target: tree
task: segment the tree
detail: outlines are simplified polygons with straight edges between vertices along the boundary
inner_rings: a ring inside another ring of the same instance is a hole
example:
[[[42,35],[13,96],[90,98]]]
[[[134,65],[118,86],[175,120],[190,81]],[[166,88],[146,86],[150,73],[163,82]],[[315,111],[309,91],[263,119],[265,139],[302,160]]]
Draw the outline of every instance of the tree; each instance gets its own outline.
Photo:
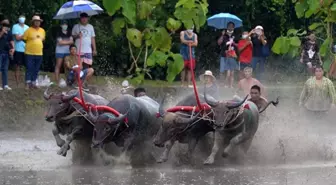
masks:
[[[325,58],[324,67],[328,69],[331,61],[330,57],[334,55],[331,51],[331,49],[333,42],[332,27],[333,23],[336,23],[336,3],[332,0],[299,0],[297,1],[293,1],[295,4],[295,9],[297,17],[303,19],[308,19],[313,22],[308,29],[315,32],[323,42],[320,48],[320,55]],[[298,56],[301,44],[301,39],[299,38],[303,36],[308,32],[303,29],[289,29],[286,35],[283,35],[277,38],[272,48],[272,51],[277,54],[289,54],[293,57]]]
[[[167,2],[163,0],[103,0],[103,4],[109,15],[114,17],[112,24],[113,31],[115,35],[126,36],[128,41],[128,46],[132,63],[128,71],[128,72],[135,83],[140,83],[144,81],[145,75],[147,75],[151,78],[150,70],[157,66],[163,67],[167,67],[167,74],[166,79],[171,83],[175,78],[183,69],[183,60],[181,54],[172,52],[172,37],[177,31],[181,29],[182,25],[186,28],[188,28],[195,24],[196,31],[199,32],[200,28],[206,23],[206,15],[208,11],[208,5],[207,0],[178,0],[172,8],[170,8],[171,2]]]

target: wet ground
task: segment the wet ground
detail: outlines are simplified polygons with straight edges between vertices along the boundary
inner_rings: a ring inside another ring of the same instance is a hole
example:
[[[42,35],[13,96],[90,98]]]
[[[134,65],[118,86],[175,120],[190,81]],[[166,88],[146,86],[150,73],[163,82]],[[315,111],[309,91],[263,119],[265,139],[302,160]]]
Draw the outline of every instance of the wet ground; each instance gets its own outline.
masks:
[[[269,100],[279,95],[281,103],[277,108],[270,107],[263,118],[245,163],[238,165],[223,163],[216,165],[221,167],[205,166],[201,165],[197,167],[183,166],[176,167],[169,164],[158,165],[148,168],[133,168],[123,166],[93,167],[72,165],[70,152],[66,158],[56,155],[57,147],[52,137],[51,130],[47,129],[23,132],[0,132],[0,184],[9,185],[21,185],[25,184],[38,185],[115,185],[143,185],[147,184],[178,185],[190,185],[194,184],[207,185],[295,185],[336,185],[336,157],[335,153],[336,147],[336,130],[335,117],[332,113],[327,116],[322,115],[309,115],[297,107],[298,96],[300,89],[289,90],[280,88],[269,91]],[[198,158],[200,164],[205,159]]]

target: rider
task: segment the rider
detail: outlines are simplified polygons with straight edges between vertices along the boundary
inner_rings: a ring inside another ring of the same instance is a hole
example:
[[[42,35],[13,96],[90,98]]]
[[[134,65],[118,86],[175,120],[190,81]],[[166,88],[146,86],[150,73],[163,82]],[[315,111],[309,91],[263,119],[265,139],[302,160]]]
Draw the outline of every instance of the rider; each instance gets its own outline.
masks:
[[[160,105],[156,101],[151,98],[147,96],[145,88],[139,87],[134,90],[134,96],[140,101],[145,104],[148,109],[152,115],[158,113]]]
[[[261,96],[261,90],[260,86],[256,85],[253,85],[251,88],[250,93],[250,97],[252,97],[247,100],[250,101],[256,104],[258,108],[258,110],[260,110],[266,106],[268,102],[265,98]]]

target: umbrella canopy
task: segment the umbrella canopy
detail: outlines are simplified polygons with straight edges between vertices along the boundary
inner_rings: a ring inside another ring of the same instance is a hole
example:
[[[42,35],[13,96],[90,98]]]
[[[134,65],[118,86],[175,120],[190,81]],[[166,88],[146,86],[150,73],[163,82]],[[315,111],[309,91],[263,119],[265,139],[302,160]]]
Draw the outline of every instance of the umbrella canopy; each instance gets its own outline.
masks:
[[[242,20],[238,17],[235,15],[228,13],[221,13],[214,15],[207,19],[208,26],[210,26],[214,27],[218,29],[222,29],[227,28],[227,24],[230,22],[233,22],[235,24],[235,28],[241,27],[242,25]]]
[[[79,0],[75,1],[70,1],[64,4],[57,13],[55,17],[54,15],[54,19],[70,19],[79,18],[81,13],[85,12],[86,13],[90,16],[98,14],[104,11],[103,10],[103,9],[94,3],[90,1],[84,0]]]

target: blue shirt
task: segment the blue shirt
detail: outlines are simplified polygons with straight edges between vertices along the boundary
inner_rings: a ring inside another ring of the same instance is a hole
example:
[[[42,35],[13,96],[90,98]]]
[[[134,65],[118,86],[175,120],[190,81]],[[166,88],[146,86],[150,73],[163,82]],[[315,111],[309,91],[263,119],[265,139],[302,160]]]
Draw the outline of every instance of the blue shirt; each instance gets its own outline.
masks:
[[[27,25],[24,25],[24,27],[21,27],[20,24],[15,24],[12,29],[12,34],[14,37],[15,52],[16,51],[21,52],[25,52],[25,42],[21,40],[22,41],[16,41],[15,36],[16,35],[23,35],[25,31],[29,28]]]

